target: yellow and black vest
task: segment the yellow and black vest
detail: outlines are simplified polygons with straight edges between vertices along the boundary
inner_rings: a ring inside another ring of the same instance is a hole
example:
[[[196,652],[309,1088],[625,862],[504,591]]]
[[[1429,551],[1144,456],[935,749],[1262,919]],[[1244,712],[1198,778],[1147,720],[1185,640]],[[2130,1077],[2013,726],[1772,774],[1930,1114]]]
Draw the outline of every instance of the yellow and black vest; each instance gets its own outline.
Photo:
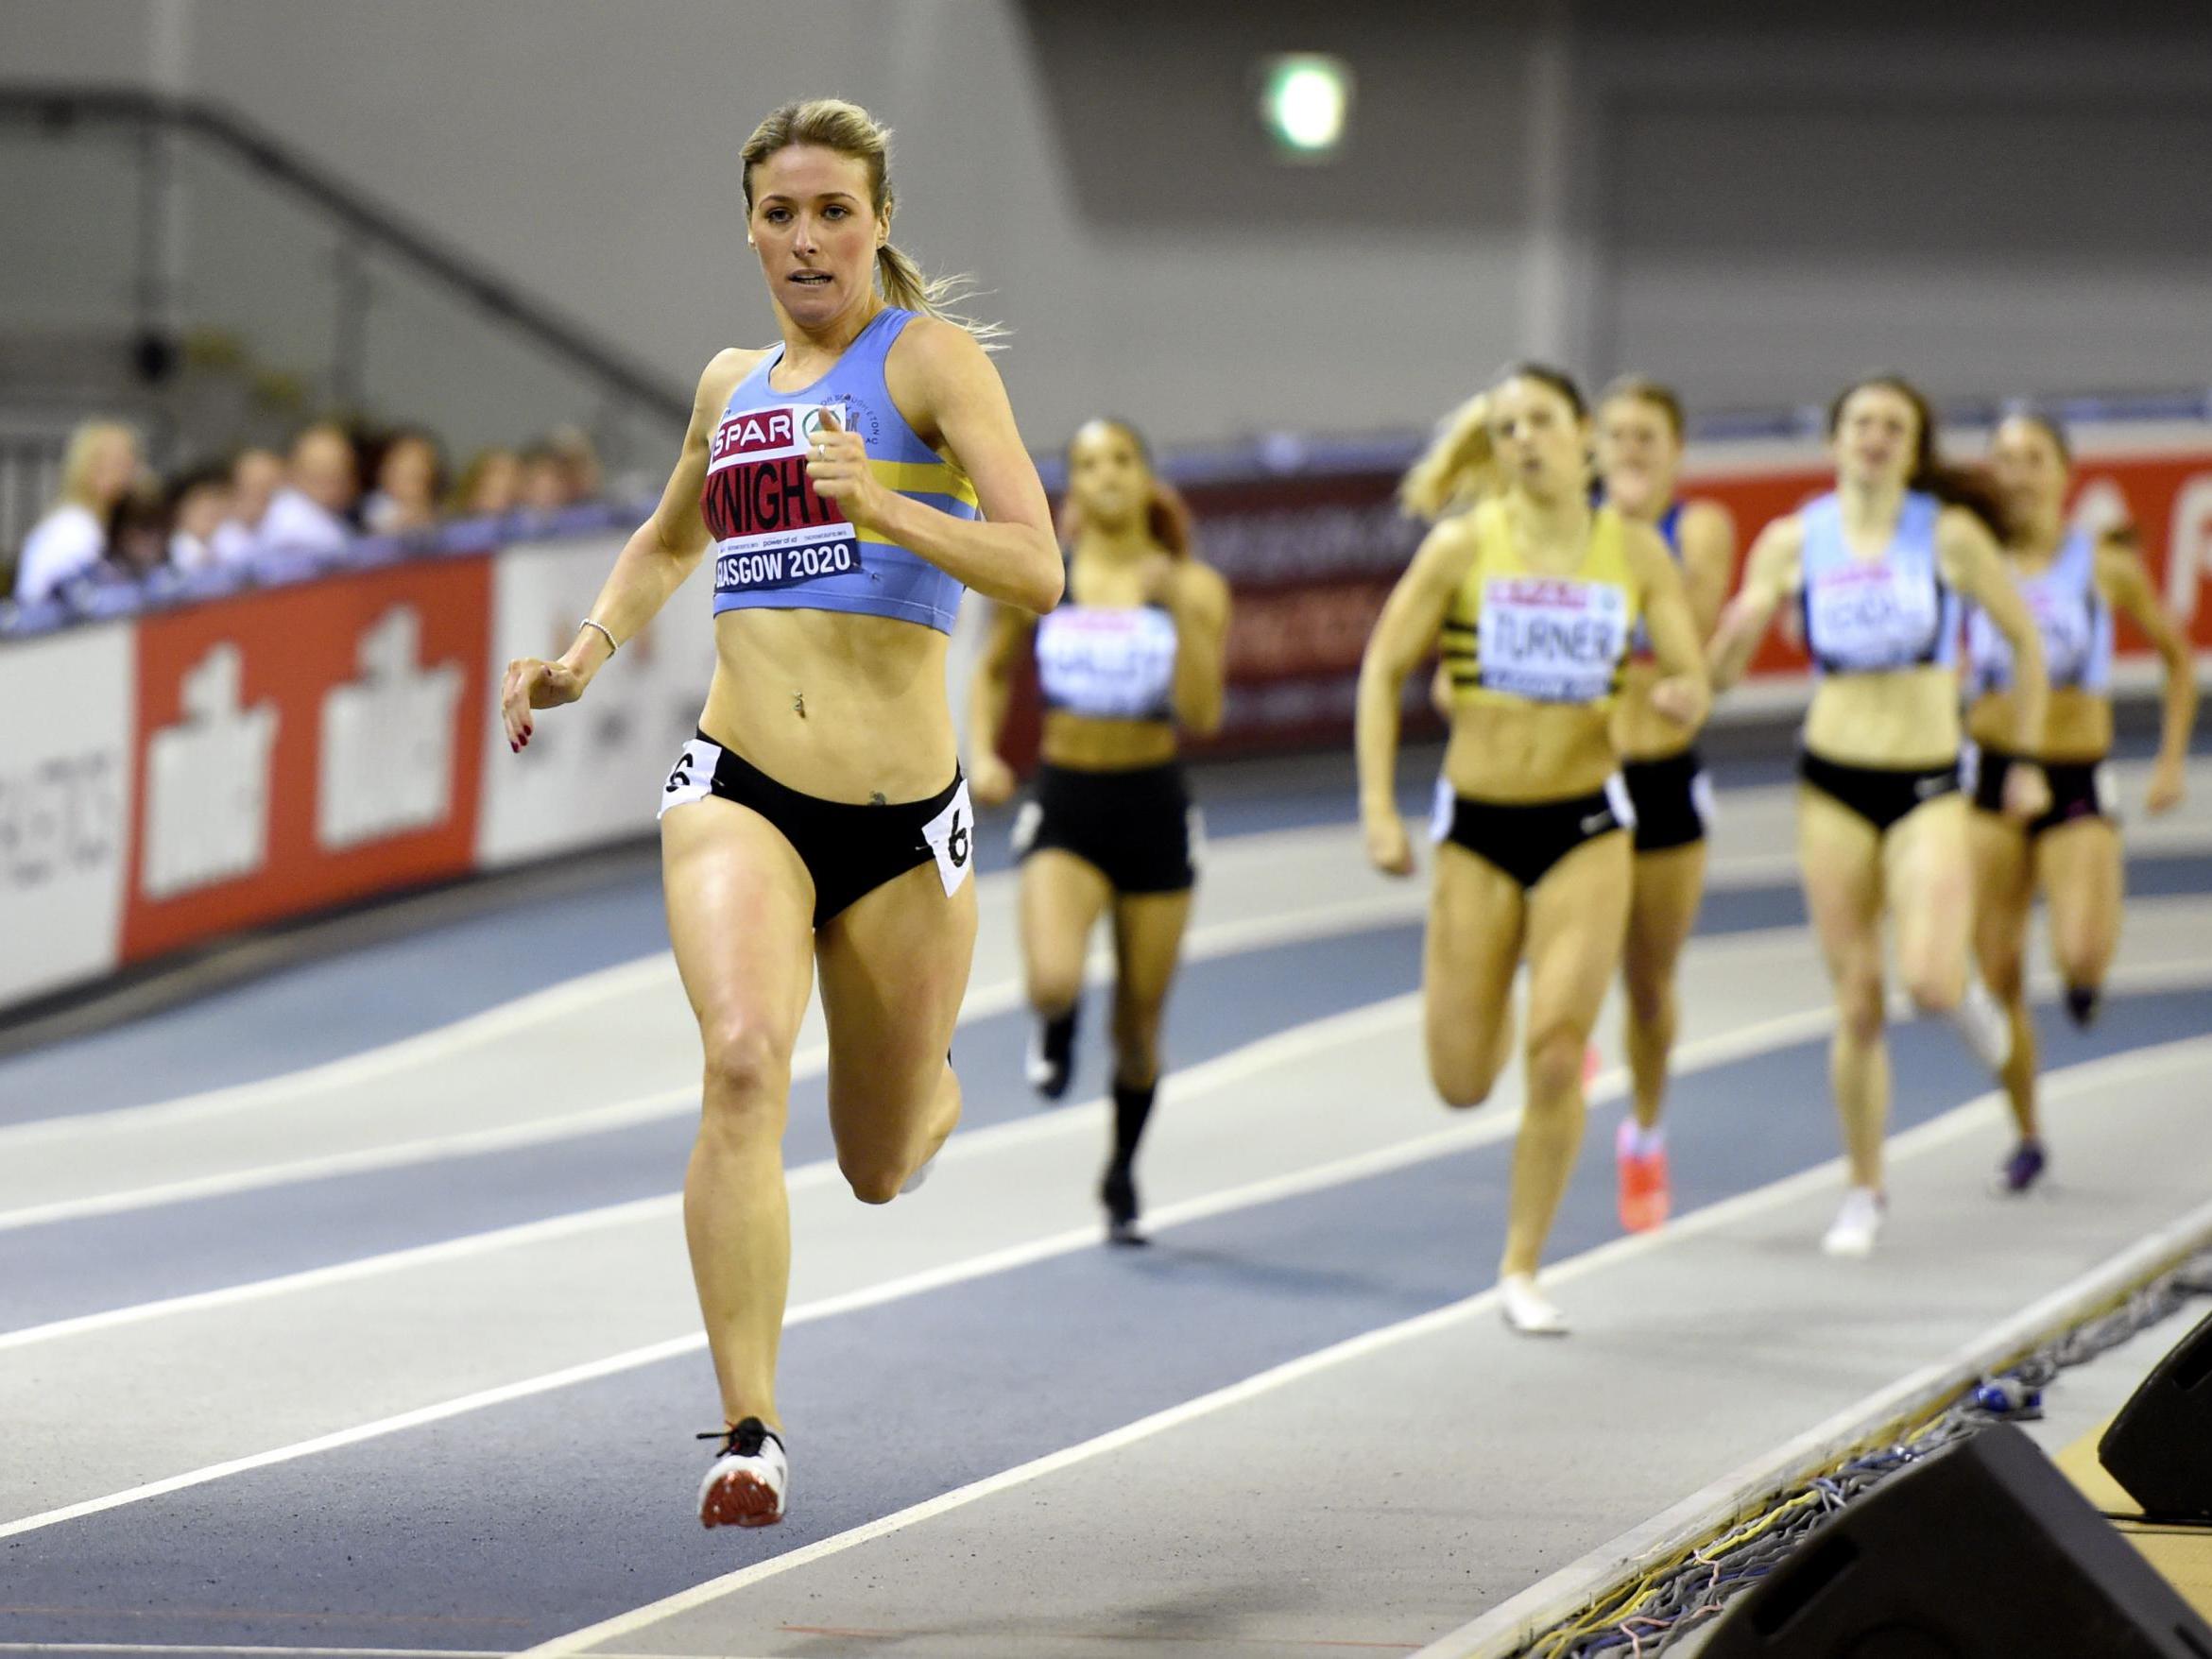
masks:
[[[1619,693],[1640,606],[1627,558],[1623,520],[1609,506],[1597,509],[1583,559],[1572,573],[1556,575],[1532,571],[1517,552],[1503,503],[1488,500],[1472,510],[1471,527],[1477,542],[1476,557],[1450,601],[1441,631],[1441,654],[1458,706],[1503,701],[1558,704],[1603,704]]]

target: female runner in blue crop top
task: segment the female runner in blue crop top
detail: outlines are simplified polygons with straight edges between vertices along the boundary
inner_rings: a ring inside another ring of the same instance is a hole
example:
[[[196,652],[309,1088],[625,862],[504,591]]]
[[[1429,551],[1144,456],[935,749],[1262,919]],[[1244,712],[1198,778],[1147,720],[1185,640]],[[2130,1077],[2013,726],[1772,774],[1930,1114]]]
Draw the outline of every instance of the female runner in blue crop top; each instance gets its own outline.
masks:
[[[626,545],[588,620],[561,659],[510,664],[502,698],[510,743],[528,743],[533,710],[576,700],[619,643],[635,636],[712,547],[718,662],[699,727],[667,782],[661,831],[670,935],[704,1044],[703,1116],[685,1184],[685,1227],[726,1421],[698,1499],[702,1523],[759,1526],[782,1518],[789,1474],[773,1387],[789,1270],[789,1222],[780,1149],[794,1046],[817,972],[829,1035],[829,1108],[840,1168],[863,1202],[887,1203],[920,1172],[955,1125],[961,1098],[948,1052],[970,966],[976,927],[971,816],[959,773],[945,674],[947,634],[962,587],[1033,612],[1055,604],[1063,578],[1047,501],[992,365],[969,331],[929,311],[942,293],[887,243],[892,206],[883,130],[851,104],[821,99],[779,109],[741,151],[747,224],[783,337],[775,349],[720,352],[703,373],[682,451],[658,508]]]
[[[1742,588],[1724,612],[1708,652],[1717,689],[1737,680],[1785,599],[1799,602],[1818,678],[1803,731],[1798,847],[1807,903],[1834,988],[1838,1018],[1829,1064],[1850,1169],[1850,1189],[1823,1246],[1833,1255],[1862,1256],[1873,1250],[1884,1217],[1883,1145],[1889,1101],[1881,915],[1891,912],[1904,986],[1921,1010],[1957,1016],[1966,1004],[1972,892],[1965,800],[1960,792],[1959,596],[1981,606],[2016,652],[2020,688],[2018,728],[2025,753],[2040,731],[2047,689],[2035,627],[2005,570],[1992,530],[1997,509],[1965,480],[1938,465],[1933,418],[1923,396],[1904,380],[1881,375],[1845,388],[1828,413],[1836,490],[1769,524],[1752,546]],[[2049,805],[2041,770],[2023,765],[2009,779],[2005,810],[2030,819]],[[1979,1047],[1993,1069],[2003,1064],[2001,1018],[1992,1006]]]
[[[1195,817],[1177,758],[1177,729],[1206,734],[1221,723],[1228,585],[1192,553],[1189,518],[1178,498],[1154,476],[1142,440],[1125,422],[1098,419],[1082,427],[1071,446],[1064,525],[1071,546],[1066,602],[1041,620],[1012,607],[999,607],[970,697],[975,798],[992,805],[1012,797],[1016,778],[997,751],[1017,658],[1032,648],[1046,707],[1040,766],[1014,834],[1021,864],[1021,934],[1030,1000],[1040,1024],[1028,1067],[1031,1085],[1050,1100],[1067,1089],[1088,939],[1110,908],[1117,963],[1114,1001],[1113,1137],[1100,1193],[1112,1243],[1142,1243],[1133,1162],[1158,1087],[1160,1024],[1191,907],[1197,852]]]
[[[2119,934],[2123,874],[2117,808],[2104,776],[2114,728],[2111,686],[2115,613],[2126,613],[2158,651],[2166,670],[2161,742],[2144,805],[2154,815],[2181,802],[2197,691],[2186,640],[2159,602],[2143,560],[2122,536],[2095,537],[2066,522],[2071,454],[2061,428],[2038,415],[2015,415],[1995,433],[1990,462],[2009,522],[2004,556],[2041,633],[2052,690],[2038,744],[2027,753],[2048,776],[2052,804],[2044,814],[2027,822],[2001,812],[2009,773],[2016,762],[2012,653],[1984,612],[1968,614],[1968,733],[1977,745],[1971,830],[1976,877],[1976,950],[1985,981],[2011,1017],[2012,1053],[2001,1074],[2019,1137],[1998,1173],[2002,1189],[2023,1192],[2041,1175],[2047,1163],[2035,1097],[2036,1048],[2025,993],[2025,938],[2035,891],[2044,892],[2068,1013],[2082,1026],[2091,1021]]]

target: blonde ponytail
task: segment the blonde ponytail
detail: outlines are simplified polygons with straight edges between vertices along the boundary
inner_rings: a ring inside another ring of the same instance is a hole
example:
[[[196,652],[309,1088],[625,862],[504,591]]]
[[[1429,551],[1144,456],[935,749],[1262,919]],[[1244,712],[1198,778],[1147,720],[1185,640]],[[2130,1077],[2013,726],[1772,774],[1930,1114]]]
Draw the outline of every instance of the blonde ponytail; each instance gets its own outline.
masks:
[[[911,257],[887,242],[877,249],[877,278],[883,296],[891,305],[940,318],[965,330],[987,351],[999,350],[1007,331],[998,323],[980,320],[949,309],[973,291],[972,282],[963,274],[929,278]]]
[[[795,145],[816,145],[862,162],[867,169],[872,210],[887,227],[895,208],[895,197],[889,178],[890,129],[877,122],[864,108],[841,99],[822,98],[791,102],[779,108],[759,125],[741,151],[743,189],[749,217],[753,203],[752,168],[780,150]],[[884,299],[893,305],[935,316],[962,328],[990,351],[1006,332],[1002,326],[961,316],[947,308],[973,290],[965,276],[927,277],[911,258],[886,242],[877,249],[876,273]]]
[[[1498,487],[1493,447],[1489,430],[1489,394],[1485,391],[1471,398],[1444,419],[1427,449],[1403,476],[1398,494],[1402,510],[1431,522],[1472,506]]]

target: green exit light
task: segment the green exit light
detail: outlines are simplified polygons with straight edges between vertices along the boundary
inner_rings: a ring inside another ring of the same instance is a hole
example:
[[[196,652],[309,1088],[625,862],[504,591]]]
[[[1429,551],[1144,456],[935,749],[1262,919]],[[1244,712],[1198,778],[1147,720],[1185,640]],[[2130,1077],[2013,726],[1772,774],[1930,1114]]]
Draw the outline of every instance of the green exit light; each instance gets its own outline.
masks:
[[[1285,159],[1309,162],[1329,160],[1343,143],[1352,101],[1353,84],[1350,68],[1343,60],[1327,54],[1301,53],[1277,56],[1262,60],[1260,78],[1260,115],[1268,133]]]

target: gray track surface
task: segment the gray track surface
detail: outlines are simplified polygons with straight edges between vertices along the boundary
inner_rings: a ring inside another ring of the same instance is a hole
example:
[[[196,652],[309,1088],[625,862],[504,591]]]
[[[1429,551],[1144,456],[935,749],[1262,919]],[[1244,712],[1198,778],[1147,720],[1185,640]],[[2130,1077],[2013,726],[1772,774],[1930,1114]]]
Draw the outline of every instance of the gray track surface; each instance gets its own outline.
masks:
[[[1624,1243],[1612,1218],[1610,1134],[1620,1113],[1611,1016],[1585,1155],[1553,1243],[1555,1292],[1578,1328],[1558,1343],[1512,1338],[1489,1304],[1519,1085],[1471,1116],[1436,1109],[1421,1071],[1415,984],[1422,888],[1369,875],[1350,827],[1264,802],[1215,846],[1170,1037],[1175,1065],[1141,1172],[1159,1241],[1140,1254],[1099,1249],[1089,1192],[1106,1133],[1103,1102],[1039,1111],[1020,1093],[1010,878],[992,873],[960,1058],[971,1111],[928,1189],[883,1211],[853,1205],[826,1162],[817,1075],[801,1069],[789,1146],[797,1255],[783,1386],[797,1474],[792,1519],[767,1534],[702,1533],[687,1510],[713,1406],[672,1198],[695,1106],[696,1041],[658,941],[658,895],[634,880],[324,962],[0,1069],[0,1643],[508,1652],[645,1609],[594,1641],[602,1652],[901,1656],[1410,1651],[1740,1464],[1950,1350],[2212,1195],[2212,1141],[2201,1118],[2212,1043],[2212,769],[2201,764],[2187,812],[2132,833],[2130,927],[2105,1018],[2088,1035],[2043,1019],[2056,1167],[2048,1196],[2004,1204],[1984,1184],[2007,1139],[1985,1083],[1943,1027],[1898,1023],[1894,1223],[1873,1261],[1832,1263],[1814,1247],[1840,1187],[1825,1080],[1826,993],[1792,889],[1787,788],[1734,791],[1715,844],[1714,894],[1685,968],[1686,1026],[1671,1115],[1680,1220],[1663,1234]],[[422,985],[432,966],[470,980],[463,1023]],[[564,957],[578,907],[595,907],[599,944]],[[742,1568],[752,1572],[687,1606],[652,1605]]]

